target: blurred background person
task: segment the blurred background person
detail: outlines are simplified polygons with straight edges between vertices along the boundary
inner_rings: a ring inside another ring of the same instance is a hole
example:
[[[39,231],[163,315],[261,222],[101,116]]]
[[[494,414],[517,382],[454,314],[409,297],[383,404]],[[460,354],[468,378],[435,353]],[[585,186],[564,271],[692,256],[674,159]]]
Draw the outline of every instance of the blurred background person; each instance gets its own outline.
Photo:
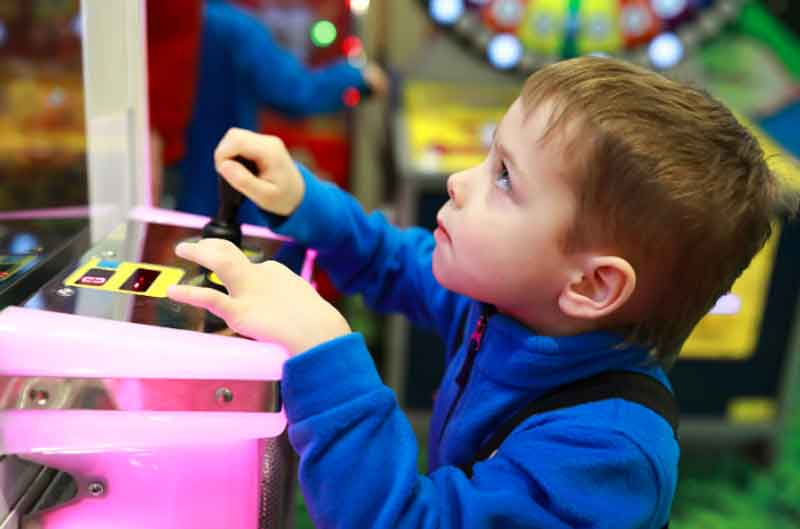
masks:
[[[186,131],[192,115],[196,85],[202,22],[202,2],[198,0],[147,1],[146,16],[149,110],[151,137],[150,149],[151,161],[152,204],[158,205],[165,191],[171,196],[175,195],[175,187],[179,177],[175,168],[168,176],[164,177],[164,168],[173,166],[186,155]],[[166,180],[171,186],[164,190],[163,185]]]
[[[212,216],[218,210],[218,179],[213,160],[213,151],[225,132],[232,127],[258,130],[260,109],[268,108],[294,118],[337,112],[347,107],[347,91],[354,89],[364,96],[385,94],[388,89],[388,81],[382,69],[372,62],[358,68],[344,59],[333,61],[319,68],[309,68],[291,52],[278,44],[268,28],[256,17],[238,6],[223,0],[208,0],[202,3],[187,3],[188,20],[182,22],[184,30],[182,36],[160,41],[172,56],[182,55],[181,75],[165,71],[178,83],[165,89],[183,94],[183,104],[191,105],[191,116],[186,120],[186,109],[174,107],[175,98],[168,98],[157,103],[155,127],[162,127],[163,163],[166,168],[165,190],[175,196],[175,207],[181,211]],[[252,203],[245,201],[240,210],[240,218],[244,223],[263,224],[260,215]],[[150,10],[179,9],[175,6],[162,6],[163,2],[149,2]],[[152,65],[163,61],[159,51],[155,49],[148,55]],[[198,8],[201,14],[198,32],[194,22]],[[155,28],[164,23],[164,16],[159,13]],[[184,133],[180,139],[176,133],[182,124]],[[194,74],[188,71],[194,64],[196,69]],[[165,63],[150,71],[166,67]]]

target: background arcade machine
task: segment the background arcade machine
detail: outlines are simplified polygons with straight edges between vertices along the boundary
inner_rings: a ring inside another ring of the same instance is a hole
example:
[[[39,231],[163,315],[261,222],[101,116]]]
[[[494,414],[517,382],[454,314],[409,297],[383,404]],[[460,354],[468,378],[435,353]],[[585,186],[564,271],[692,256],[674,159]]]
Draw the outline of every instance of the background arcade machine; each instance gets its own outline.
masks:
[[[144,3],[125,0],[84,0],[80,5],[86,123],[91,247],[54,274],[30,298],[0,311],[0,452],[21,457],[2,456],[0,475],[0,528],[26,527],[65,529],[104,527],[288,528],[293,472],[279,393],[280,370],[287,353],[277,345],[250,341],[234,335],[204,311],[170,302],[165,296],[167,286],[177,283],[213,284],[216,278],[173,255],[176,243],[201,237],[210,219],[149,207],[144,36]],[[278,259],[309,280],[314,255],[259,227],[241,226],[241,245],[252,260]],[[216,223],[232,228],[237,206],[230,201],[221,208]],[[17,277],[29,261],[9,259],[8,278]]]
[[[757,134],[776,172],[800,186],[797,135],[800,94],[800,41],[761,4],[753,1],[641,0],[434,0],[419,2],[420,13],[440,28],[426,34],[425,53],[409,68],[394,124],[394,145],[398,168],[400,221],[435,228],[435,213],[446,199],[444,177],[483,160],[495,126],[528,73],[552,61],[593,52],[620,56],[645,66],[698,82],[732,106]],[[681,428],[683,442],[718,446],[721,442],[756,443],[765,457],[771,454],[786,412],[791,377],[798,367],[796,309],[800,287],[800,226],[785,223],[778,214],[774,236],[745,273],[690,337],[671,376],[683,414]],[[390,323],[388,378],[404,404],[423,426],[443,367],[440,342],[433,336],[409,326],[398,318]]]

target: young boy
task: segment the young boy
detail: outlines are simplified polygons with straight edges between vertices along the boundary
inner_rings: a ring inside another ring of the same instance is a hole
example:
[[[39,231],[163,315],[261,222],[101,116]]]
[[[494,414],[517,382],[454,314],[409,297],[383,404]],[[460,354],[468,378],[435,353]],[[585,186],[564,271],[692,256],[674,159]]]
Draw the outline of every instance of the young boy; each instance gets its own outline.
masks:
[[[729,287],[767,238],[780,191],[756,142],[723,106],[702,93],[645,70],[610,59],[582,58],[551,65],[532,75],[498,126],[490,153],[484,163],[448,177],[449,200],[439,212],[436,232],[391,227],[380,213],[365,214],[352,197],[294,165],[279,139],[232,129],[215,150],[216,170],[264,210],[275,230],[319,250],[319,261],[342,291],[362,293],[377,310],[403,312],[416,324],[436,328],[447,344],[446,370],[435,405],[428,439],[430,473],[418,475],[416,438],[390,391],[380,380],[361,336],[352,333],[345,319],[306,283],[275,262],[253,265],[230,244],[216,239],[178,245],[177,254],[218,272],[230,295],[190,286],[172,287],[170,298],[209,309],[244,336],[282,342],[293,356],[285,365],[282,387],[291,442],[300,456],[300,481],[311,516],[318,528],[661,528],[667,522],[676,485],[679,450],[674,431],[663,415],[628,399],[608,398],[533,415],[514,428],[491,456],[471,466],[484,443],[521,408],[557,387],[608,371],[637,371],[663,391],[670,386],[661,365],[672,363],[689,331]],[[260,169],[256,176],[232,159],[238,154],[254,160]]]

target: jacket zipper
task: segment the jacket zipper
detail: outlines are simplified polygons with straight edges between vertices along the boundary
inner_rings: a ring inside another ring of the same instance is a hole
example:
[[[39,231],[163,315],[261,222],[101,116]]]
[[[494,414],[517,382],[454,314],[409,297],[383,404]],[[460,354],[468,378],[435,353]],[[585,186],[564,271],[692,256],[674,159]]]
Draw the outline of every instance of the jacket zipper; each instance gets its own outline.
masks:
[[[440,442],[449,422],[465,391],[473,366],[476,355],[481,345],[484,336],[491,311],[488,306],[484,306],[483,310],[470,336],[466,357],[460,368],[455,380],[459,387],[458,392],[447,414],[439,435]]]

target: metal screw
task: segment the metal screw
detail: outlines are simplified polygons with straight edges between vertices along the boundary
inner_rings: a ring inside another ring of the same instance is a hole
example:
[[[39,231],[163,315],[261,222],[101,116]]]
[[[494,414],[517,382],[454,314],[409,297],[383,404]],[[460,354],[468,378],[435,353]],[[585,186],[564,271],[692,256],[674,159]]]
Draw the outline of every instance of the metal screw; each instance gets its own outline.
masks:
[[[62,288],[57,289],[56,294],[62,297],[70,297],[74,295],[76,290],[71,287],[62,287]]]
[[[232,401],[234,396],[232,392],[229,388],[225,387],[220,387],[215,391],[216,400],[220,403],[228,403]]]
[[[103,483],[99,481],[95,481],[97,482],[92,482],[88,485],[87,489],[90,495],[96,497],[103,495],[105,491],[105,487]]]
[[[45,390],[41,389],[34,388],[30,390],[28,395],[30,400],[36,405],[42,407],[46,406],[49,400],[49,392]]]

